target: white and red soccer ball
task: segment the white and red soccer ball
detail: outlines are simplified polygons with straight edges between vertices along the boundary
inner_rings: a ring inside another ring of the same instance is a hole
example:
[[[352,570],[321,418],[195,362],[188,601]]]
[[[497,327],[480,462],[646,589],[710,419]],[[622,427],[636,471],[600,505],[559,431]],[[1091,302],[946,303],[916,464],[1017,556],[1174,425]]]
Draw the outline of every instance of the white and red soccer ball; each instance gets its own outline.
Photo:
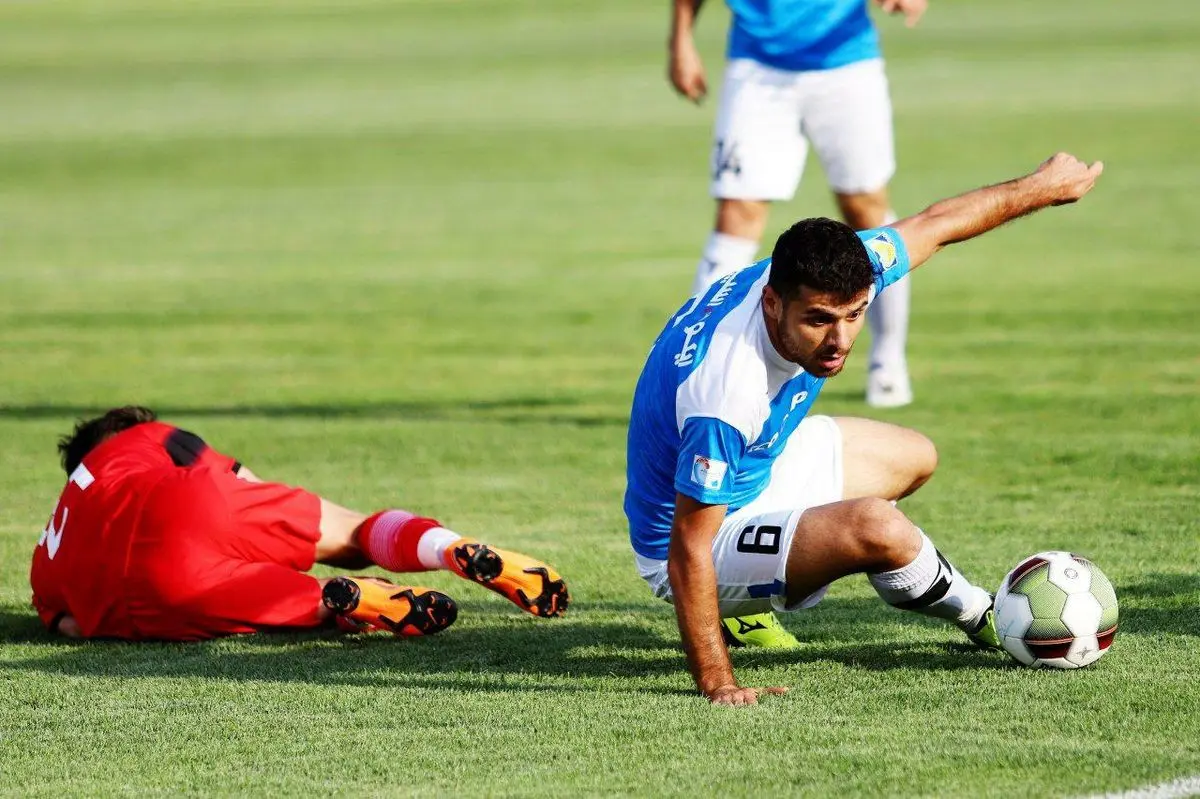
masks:
[[[1107,652],[1117,630],[1118,604],[1112,584],[1096,565],[1085,558],[1067,552],[1051,551],[1036,554],[1024,560],[1005,577],[995,597],[996,626],[1003,648],[1015,659],[1026,666],[1071,669],[1083,667],[1095,662]]]

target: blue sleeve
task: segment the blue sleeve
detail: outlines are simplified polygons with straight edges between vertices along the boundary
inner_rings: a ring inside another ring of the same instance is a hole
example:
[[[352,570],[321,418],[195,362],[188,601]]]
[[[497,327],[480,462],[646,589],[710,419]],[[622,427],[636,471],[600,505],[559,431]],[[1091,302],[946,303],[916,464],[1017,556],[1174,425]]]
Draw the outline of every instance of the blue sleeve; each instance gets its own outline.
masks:
[[[902,238],[894,228],[883,227],[860,231],[858,235],[867,251],[873,266],[875,278],[875,291],[876,295],[890,285],[901,279],[909,272],[910,266],[909,256]]]
[[[729,424],[710,417],[693,417],[685,420],[675,473],[674,486],[677,492],[707,504],[728,504],[735,496],[733,488],[739,463],[745,453],[747,445],[741,433]]]

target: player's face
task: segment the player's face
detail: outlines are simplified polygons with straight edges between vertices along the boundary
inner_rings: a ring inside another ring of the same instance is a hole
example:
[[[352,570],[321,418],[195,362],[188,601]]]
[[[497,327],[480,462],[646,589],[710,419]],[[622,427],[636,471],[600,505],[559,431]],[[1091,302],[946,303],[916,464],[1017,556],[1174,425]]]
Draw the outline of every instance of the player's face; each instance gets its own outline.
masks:
[[[864,324],[869,292],[868,288],[848,300],[837,295],[802,287],[799,296],[785,303],[771,287],[766,287],[763,296],[764,314],[769,335],[778,352],[786,359],[801,366],[808,373],[816,377],[830,377],[840,372],[850,351]]]

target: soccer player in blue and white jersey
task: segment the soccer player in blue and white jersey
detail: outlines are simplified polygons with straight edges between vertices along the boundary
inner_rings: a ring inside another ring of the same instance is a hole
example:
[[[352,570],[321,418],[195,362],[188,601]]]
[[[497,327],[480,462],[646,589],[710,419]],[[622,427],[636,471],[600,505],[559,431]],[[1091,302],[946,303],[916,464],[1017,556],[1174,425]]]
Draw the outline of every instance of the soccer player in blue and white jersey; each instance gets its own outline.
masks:
[[[719,624],[723,617],[812,607],[837,578],[864,571],[883,601],[897,607],[949,620],[982,645],[998,646],[990,593],[968,582],[893,503],[923,485],[937,465],[934,444],[915,431],[864,419],[806,416],[827,379],[841,371],[872,301],[946,245],[972,238],[1016,218],[1048,206],[1074,202],[1089,191],[1103,168],[1060,153],[1026,176],[944,200],[892,226],[860,232],[829,219],[802,220],[780,236],[770,258],[725,277],[690,299],[669,321],[653,345],[635,390],[628,439],[625,508],[639,571],[656,595],[674,604],[689,667],[699,690],[715,704],[754,704],[761,690],[736,683]]]
[[[728,60],[715,125],[711,193],[718,203],[715,223],[698,266],[692,293],[753,261],[767,222],[769,202],[793,198],[810,144],[821,163],[844,220],[856,230],[875,228],[895,220],[888,200],[888,185],[895,168],[891,104],[877,33],[868,15],[868,0],[726,0],[733,14],[727,49]],[[912,402],[905,352],[910,300],[907,281],[901,281],[868,312],[872,336],[866,400],[875,407],[895,407]],[[702,0],[674,0],[669,76],[678,93],[698,102],[707,91],[704,68],[691,33]],[[885,11],[904,14],[911,28],[926,10],[927,0],[875,0]]]

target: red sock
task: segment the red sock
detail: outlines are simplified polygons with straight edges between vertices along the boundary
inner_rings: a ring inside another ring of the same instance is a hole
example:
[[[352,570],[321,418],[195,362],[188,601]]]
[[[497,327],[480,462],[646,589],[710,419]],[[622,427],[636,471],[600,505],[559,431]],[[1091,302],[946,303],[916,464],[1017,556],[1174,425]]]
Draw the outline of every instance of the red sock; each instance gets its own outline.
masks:
[[[401,509],[390,509],[374,513],[362,523],[356,533],[357,542],[365,554],[378,566],[394,572],[415,572],[432,570],[422,564],[418,557],[417,550],[421,536],[430,529],[441,525],[436,520],[417,516]]]

